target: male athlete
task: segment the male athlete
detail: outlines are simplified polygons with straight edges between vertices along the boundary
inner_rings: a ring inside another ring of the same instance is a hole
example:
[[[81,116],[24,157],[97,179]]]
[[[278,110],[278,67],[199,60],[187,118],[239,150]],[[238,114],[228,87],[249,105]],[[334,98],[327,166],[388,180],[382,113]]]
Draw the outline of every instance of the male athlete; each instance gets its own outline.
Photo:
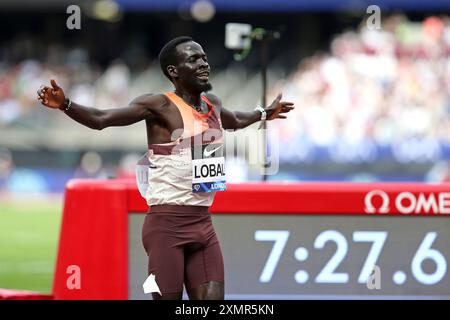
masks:
[[[208,210],[216,192],[225,189],[222,129],[237,129],[244,128],[262,119],[286,118],[285,114],[294,108],[291,102],[281,102],[281,93],[267,108],[260,108],[252,112],[232,112],[222,107],[220,100],[214,94],[206,93],[213,88],[209,82],[210,67],[202,47],[189,37],[178,37],[167,43],[158,54],[162,71],[174,85],[175,91],[162,94],[145,94],[136,98],[125,108],[101,110],[76,104],[66,97],[62,89],[51,79],[51,87],[42,87],[38,91],[38,98],[44,106],[61,110],[74,120],[90,128],[100,130],[113,126],[127,126],[142,120],[146,121],[148,147],[149,174],[146,198],[149,208],[142,230],[142,241],[149,258],[148,273],[154,280],[160,292],[152,292],[153,299],[182,299],[183,283],[190,299],[224,299],[224,271],[222,253]]]

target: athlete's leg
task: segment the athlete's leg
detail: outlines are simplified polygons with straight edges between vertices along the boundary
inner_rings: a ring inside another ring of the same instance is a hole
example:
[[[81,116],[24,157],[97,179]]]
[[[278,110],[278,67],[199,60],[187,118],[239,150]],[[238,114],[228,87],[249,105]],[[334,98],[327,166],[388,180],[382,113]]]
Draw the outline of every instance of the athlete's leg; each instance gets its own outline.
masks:
[[[185,252],[185,282],[188,295],[191,300],[224,300],[224,270],[223,259],[219,243],[216,239],[211,245],[202,248],[190,253]]]
[[[154,248],[149,251],[148,272],[149,276],[151,274],[155,275],[155,281],[158,286],[162,296],[157,293],[152,293],[153,300],[174,300],[182,298],[184,275],[184,254],[182,248],[165,246],[161,243],[159,243],[159,249]],[[156,242],[154,247],[158,246],[158,242]]]
[[[148,214],[145,219],[142,232],[142,239],[144,247],[148,255],[148,275],[153,274],[155,277],[155,281],[162,295],[158,293],[152,293],[153,300],[182,299],[184,276],[184,252],[183,248],[175,245],[173,240],[164,229],[159,227],[164,227],[164,217],[160,215],[156,215]]]

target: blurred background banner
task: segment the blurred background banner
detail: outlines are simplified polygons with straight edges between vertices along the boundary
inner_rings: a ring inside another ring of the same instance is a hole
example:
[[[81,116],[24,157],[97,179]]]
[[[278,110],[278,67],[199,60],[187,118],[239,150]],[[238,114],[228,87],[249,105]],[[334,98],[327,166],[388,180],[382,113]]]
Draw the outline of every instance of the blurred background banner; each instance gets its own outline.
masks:
[[[241,10],[258,11],[267,11],[272,12],[290,10],[296,10],[300,11],[311,10],[331,11],[335,10],[342,11],[346,11],[350,9],[363,10],[371,5],[377,5],[385,9],[392,10],[442,10],[450,8],[449,2],[445,0],[415,1],[407,0],[343,0],[339,1],[331,0],[318,0],[314,1],[304,0],[243,0],[239,1],[221,0],[208,0],[218,11],[237,11]],[[198,0],[115,0],[124,10],[165,10],[172,11],[176,10],[181,6],[189,5],[194,3]],[[21,6],[25,5],[32,6],[50,5],[55,6],[68,5],[81,1],[59,0],[42,0],[38,2],[31,0],[3,0],[0,6],[6,7]]]
[[[363,10],[371,5],[377,5],[388,10],[402,9],[420,10],[429,9],[433,10],[440,9],[450,9],[450,4],[444,0],[420,1],[396,0],[343,0],[339,1],[331,0],[319,0],[315,1],[301,0],[246,0],[240,1],[218,0],[212,0],[211,2],[218,10],[229,11],[249,10],[254,11],[266,11],[273,12],[291,10],[305,11],[306,10],[337,11],[353,9],[359,10]],[[188,3],[195,3],[197,0],[161,0],[157,1],[135,0],[118,0],[117,2],[126,9],[135,9],[139,10],[143,9],[158,10],[175,10],[181,5]]]

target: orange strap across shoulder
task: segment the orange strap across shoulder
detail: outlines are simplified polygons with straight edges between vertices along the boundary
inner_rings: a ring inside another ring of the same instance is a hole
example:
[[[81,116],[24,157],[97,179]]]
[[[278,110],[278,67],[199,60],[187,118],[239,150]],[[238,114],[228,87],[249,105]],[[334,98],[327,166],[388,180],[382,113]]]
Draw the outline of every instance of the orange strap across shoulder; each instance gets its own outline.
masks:
[[[209,112],[205,114],[201,114],[195,110],[190,106],[181,98],[173,92],[164,93],[176,106],[180,112],[184,125],[184,129],[183,138],[196,135],[201,133],[207,130],[209,126],[206,120],[210,115],[212,111],[212,105],[207,98],[202,96],[202,99],[208,104]]]

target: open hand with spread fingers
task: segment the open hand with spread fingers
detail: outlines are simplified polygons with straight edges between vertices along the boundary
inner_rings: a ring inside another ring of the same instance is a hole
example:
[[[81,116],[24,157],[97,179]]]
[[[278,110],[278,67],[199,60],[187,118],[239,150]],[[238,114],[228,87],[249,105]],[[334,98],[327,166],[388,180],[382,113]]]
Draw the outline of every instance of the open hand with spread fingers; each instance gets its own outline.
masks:
[[[51,79],[51,87],[43,86],[37,91],[38,99],[44,106],[55,109],[61,109],[63,106],[66,98],[63,90],[56,84],[55,80]]]
[[[286,119],[287,117],[285,114],[289,112],[295,108],[293,103],[291,102],[281,101],[282,96],[281,92],[274,100],[271,105],[265,108],[265,110],[267,114],[267,120],[280,119]]]

